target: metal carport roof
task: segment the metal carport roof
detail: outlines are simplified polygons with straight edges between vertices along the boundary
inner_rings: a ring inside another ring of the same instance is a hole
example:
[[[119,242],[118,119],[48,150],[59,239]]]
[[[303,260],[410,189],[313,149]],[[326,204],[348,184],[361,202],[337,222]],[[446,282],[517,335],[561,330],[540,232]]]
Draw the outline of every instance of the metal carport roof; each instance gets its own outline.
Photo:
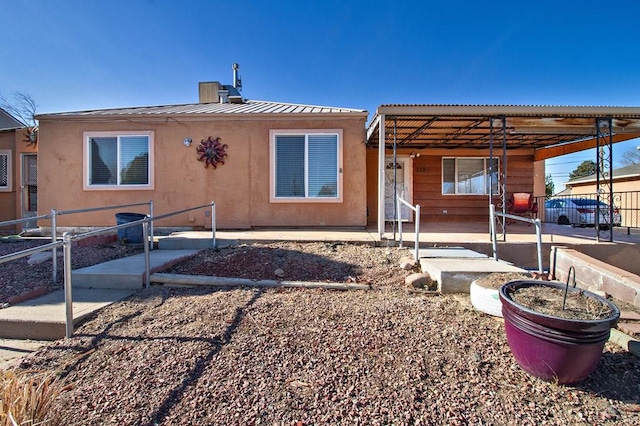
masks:
[[[378,148],[378,227],[381,237],[384,232],[384,151],[381,146],[397,148],[408,147],[413,149],[432,148],[448,149],[465,148],[487,149],[492,147],[504,148],[503,152],[510,149],[534,149],[534,160],[538,161],[595,147],[608,146],[609,156],[604,162],[600,156],[597,162],[599,169],[605,163],[611,164],[611,147],[613,143],[640,137],[640,107],[580,106],[484,105],[380,105],[367,129],[366,145]],[[602,176],[608,176],[605,170]]]
[[[378,146],[380,142],[380,129],[383,118],[386,136],[385,143],[390,144],[396,141],[398,147],[407,146],[414,148],[470,148],[487,149],[490,143],[492,126],[494,142],[501,143],[504,138],[507,149],[530,148],[541,151],[535,157],[539,160],[595,147],[596,120],[611,119],[613,125],[614,143],[640,136],[640,107],[543,106],[487,105],[381,105],[376,111],[367,131],[367,145]],[[547,150],[561,145],[563,149]]]

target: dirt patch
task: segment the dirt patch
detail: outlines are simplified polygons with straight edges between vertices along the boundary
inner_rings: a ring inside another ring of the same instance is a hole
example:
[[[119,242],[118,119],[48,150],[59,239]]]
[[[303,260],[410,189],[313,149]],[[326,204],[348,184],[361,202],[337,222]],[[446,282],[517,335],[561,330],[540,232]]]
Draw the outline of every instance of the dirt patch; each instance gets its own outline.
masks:
[[[532,275],[527,273],[511,272],[506,273],[492,273],[480,278],[476,279],[475,283],[481,287],[495,290],[499,290],[502,285],[510,281],[519,280],[532,279]]]
[[[530,286],[516,289],[508,294],[513,301],[529,309],[543,314],[567,319],[580,320],[598,320],[610,318],[613,314],[613,310],[605,303],[593,297],[586,294],[582,291],[568,291],[565,299],[565,290],[543,286]]]

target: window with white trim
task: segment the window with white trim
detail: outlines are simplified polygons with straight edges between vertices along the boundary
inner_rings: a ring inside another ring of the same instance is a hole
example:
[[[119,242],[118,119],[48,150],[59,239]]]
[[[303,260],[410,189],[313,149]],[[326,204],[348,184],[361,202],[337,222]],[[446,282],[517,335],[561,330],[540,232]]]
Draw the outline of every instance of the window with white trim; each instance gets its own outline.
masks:
[[[152,161],[153,143],[152,132],[125,133],[121,132],[100,132],[85,134],[85,156],[86,160],[85,173],[85,189],[153,189],[153,178]]]
[[[498,185],[499,162],[497,158],[493,158],[493,167],[491,167],[491,162],[490,158],[476,158],[468,157],[446,158],[442,158],[442,193],[448,195],[488,195],[491,182],[493,183],[493,193],[497,193]],[[492,174],[494,179],[489,179]]]
[[[0,150],[0,192],[8,192],[12,190],[11,180],[12,176],[12,167],[11,161],[12,159],[11,150]]]
[[[341,155],[341,131],[282,131],[272,131],[270,148],[271,154],[271,200],[276,202],[281,201],[296,202],[303,201],[326,202],[341,202]]]

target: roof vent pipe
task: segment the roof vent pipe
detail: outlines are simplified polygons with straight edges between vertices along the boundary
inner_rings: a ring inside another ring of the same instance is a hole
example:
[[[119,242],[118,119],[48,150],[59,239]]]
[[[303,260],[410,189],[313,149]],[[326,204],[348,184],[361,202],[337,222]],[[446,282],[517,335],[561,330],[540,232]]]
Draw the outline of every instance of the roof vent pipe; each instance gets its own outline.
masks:
[[[241,80],[238,74],[239,66],[239,64],[235,63],[232,64],[233,74],[233,86],[239,91],[241,90],[242,86]]]

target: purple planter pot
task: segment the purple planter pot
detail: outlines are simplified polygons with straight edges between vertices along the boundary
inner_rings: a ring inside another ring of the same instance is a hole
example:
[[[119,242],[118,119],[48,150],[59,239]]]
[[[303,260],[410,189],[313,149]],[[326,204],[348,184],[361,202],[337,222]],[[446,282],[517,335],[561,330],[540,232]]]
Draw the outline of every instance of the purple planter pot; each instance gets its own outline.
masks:
[[[616,325],[620,315],[618,307],[606,299],[587,291],[575,288],[569,288],[569,292],[580,292],[607,305],[613,310],[610,318],[599,320],[571,320],[539,313],[522,306],[512,300],[510,295],[515,289],[533,286],[544,286],[564,290],[565,284],[533,280],[517,280],[505,283],[500,289],[499,294],[502,305],[502,311],[505,322],[505,330],[508,344],[513,355],[520,366],[530,374],[543,380],[566,384],[576,383],[587,377],[595,368],[602,354],[604,346],[610,335],[610,329]]]

